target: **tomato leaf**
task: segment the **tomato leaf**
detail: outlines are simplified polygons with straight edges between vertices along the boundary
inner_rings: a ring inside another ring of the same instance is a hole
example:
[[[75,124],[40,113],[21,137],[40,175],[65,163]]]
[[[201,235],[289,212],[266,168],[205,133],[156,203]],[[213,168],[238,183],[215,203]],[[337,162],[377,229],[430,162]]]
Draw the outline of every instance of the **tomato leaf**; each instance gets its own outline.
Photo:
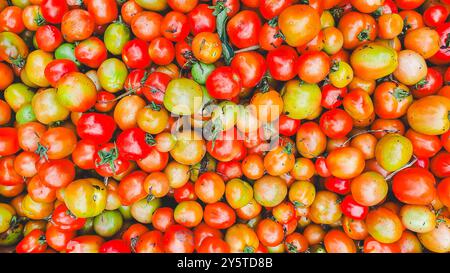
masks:
[[[229,9],[229,8],[225,7],[224,3],[219,1],[215,7],[215,9],[214,13],[216,16],[216,20],[217,32],[222,43],[222,53],[223,57],[225,60],[226,64],[230,64],[231,61],[235,54],[233,49],[231,45],[228,40],[228,37],[226,31],[226,24],[228,20],[228,16],[227,13]]]

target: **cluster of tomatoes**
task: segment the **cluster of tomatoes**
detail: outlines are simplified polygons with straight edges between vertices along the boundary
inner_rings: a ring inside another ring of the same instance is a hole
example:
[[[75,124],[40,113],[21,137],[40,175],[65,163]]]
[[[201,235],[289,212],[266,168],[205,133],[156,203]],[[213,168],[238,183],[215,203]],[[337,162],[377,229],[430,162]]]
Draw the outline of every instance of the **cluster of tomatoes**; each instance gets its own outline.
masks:
[[[24,253],[51,252],[201,252],[330,252],[450,252],[450,43],[449,0],[75,0],[0,0],[0,250]]]

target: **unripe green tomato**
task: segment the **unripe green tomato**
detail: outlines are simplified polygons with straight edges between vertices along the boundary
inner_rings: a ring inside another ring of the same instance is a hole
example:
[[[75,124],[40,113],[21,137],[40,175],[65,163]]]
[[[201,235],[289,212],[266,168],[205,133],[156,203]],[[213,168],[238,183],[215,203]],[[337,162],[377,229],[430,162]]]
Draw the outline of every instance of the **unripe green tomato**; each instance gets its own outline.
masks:
[[[94,229],[97,234],[103,237],[111,237],[115,235],[121,228],[123,223],[123,219],[121,213],[117,210],[111,211],[107,211],[105,210],[99,215],[94,218]]]
[[[203,85],[205,84],[208,77],[213,71],[215,69],[215,65],[213,64],[207,64],[200,62],[196,62],[192,67],[191,72],[193,80],[194,80],[198,83]]]
[[[55,59],[67,59],[72,61],[76,63],[77,66],[81,66],[81,64],[77,59],[75,56],[75,44],[67,43],[62,43],[55,51]]]
[[[23,105],[16,114],[16,120],[18,124],[22,124],[33,121],[36,121],[36,117],[35,115],[31,104],[25,104],[27,105]]]

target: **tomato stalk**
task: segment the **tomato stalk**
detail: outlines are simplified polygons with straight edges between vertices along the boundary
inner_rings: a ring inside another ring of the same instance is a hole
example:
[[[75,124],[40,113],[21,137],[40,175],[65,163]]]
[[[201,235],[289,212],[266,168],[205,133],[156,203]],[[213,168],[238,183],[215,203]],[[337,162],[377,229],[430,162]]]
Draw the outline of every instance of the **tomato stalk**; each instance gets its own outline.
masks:
[[[399,131],[395,129],[379,129],[375,130],[365,130],[357,133],[351,136],[339,146],[343,147],[347,144],[354,138],[360,135],[368,133],[375,133],[379,132],[383,133],[398,133]]]
[[[386,176],[385,180],[388,181],[390,180],[399,172],[414,165],[417,161],[417,157],[413,155],[413,159],[408,163],[399,169],[393,172],[387,176]]]

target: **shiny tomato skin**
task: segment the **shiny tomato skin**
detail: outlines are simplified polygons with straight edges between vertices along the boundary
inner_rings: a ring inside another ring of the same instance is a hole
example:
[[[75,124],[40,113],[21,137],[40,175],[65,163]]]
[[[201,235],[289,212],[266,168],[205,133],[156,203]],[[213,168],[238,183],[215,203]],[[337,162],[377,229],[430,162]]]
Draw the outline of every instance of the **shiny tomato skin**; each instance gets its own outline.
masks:
[[[80,138],[84,139],[91,140],[98,144],[102,144],[106,143],[111,139],[116,127],[114,120],[111,116],[105,114],[93,113],[85,113],[80,118],[77,123],[77,132]]]

